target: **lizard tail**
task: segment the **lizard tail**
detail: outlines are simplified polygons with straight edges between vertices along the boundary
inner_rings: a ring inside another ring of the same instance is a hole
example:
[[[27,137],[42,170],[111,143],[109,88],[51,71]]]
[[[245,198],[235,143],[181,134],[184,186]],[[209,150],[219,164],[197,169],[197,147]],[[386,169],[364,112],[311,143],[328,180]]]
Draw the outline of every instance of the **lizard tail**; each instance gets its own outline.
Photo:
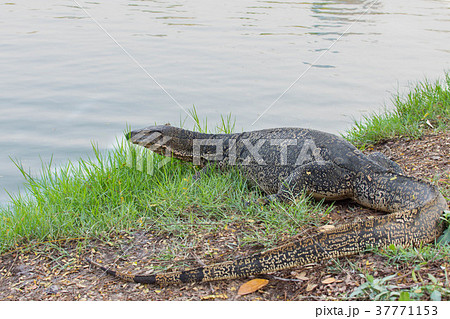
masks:
[[[113,270],[98,263],[94,261],[89,258],[85,258],[86,261],[90,264],[100,269],[109,275],[119,278],[125,281],[132,282],[145,283],[152,284],[157,283],[156,280],[155,275],[138,276],[124,273],[120,272],[116,270]],[[137,281],[138,277],[140,277],[141,281]]]
[[[91,260],[87,260],[107,273],[127,281],[139,283],[156,284],[199,282],[238,278],[267,273],[333,258],[354,254],[363,250],[370,246],[377,247],[385,247],[391,244],[404,245],[413,245],[434,240],[442,231],[441,215],[443,210],[447,209],[447,203],[440,193],[421,207],[389,214],[366,220],[337,226],[334,228],[310,237],[302,238],[294,242],[232,261],[214,264],[189,270],[172,272],[150,275],[131,275],[112,270]]]

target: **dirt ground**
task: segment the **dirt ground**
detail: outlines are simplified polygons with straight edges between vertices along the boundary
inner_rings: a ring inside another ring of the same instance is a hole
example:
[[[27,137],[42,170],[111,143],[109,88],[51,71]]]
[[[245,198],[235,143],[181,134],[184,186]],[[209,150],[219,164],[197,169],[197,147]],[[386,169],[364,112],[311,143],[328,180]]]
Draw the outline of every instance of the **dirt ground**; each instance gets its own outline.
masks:
[[[388,258],[368,252],[349,257],[326,261],[268,275],[269,283],[258,291],[241,297],[237,293],[239,287],[250,279],[231,280],[208,283],[155,286],[123,282],[89,266],[85,261],[84,257],[100,258],[106,262],[123,255],[116,263],[122,270],[143,273],[157,270],[159,262],[152,259],[152,251],[167,250],[172,237],[151,232],[136,231],[136,232],[117,234],[114,238],[86,239],[80,245],[80,239],[68,240],[27,247],[18,247],[13,251],[0,255],[0,300],[341,300],[365,281],[359,274],[364,271],[376,277],[383,277],[394,274],[398,275],[391,283],[406,289],[416,285],[411,276],[414,263],[391,263]],[[426,179],[433,179],[442,189],[450,186],[450,132],[428,134],[419,140],[400,138],[377,145],[367,151],[380,151],[401,165],[406,174]],[[213,234],[192,234],[202,238],[197,245],[190,247],[173,259],[169,268],[179,265],[194,267],[238,257],[258,251],[261,247],[238,249],[238,236],[246,226],[244,222],[240,224],[231,225]],[[337,202],[328,217],[336,224],[378,214],[349,201]],[[450,260],[444,258],[423,264],[417,274],[426,282],[427,274],[431,274],[441,282],[446,283],[443,267],[450,270]]]

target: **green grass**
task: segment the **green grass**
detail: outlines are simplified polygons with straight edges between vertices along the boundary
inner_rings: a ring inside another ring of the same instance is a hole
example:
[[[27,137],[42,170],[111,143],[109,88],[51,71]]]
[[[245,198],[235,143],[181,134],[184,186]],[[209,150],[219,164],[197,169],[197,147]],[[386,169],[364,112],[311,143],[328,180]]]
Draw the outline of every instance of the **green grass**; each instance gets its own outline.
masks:
[[[418,138],[427,130],[433,129],[438,130],[447,130],[450,123],[450,73],[446,73],[443,81],[438,81],[432,84],[427,80],[416,85],[405,96],[398,94],[392,99],[393,107],[390,111],[386,109],[381,113],[374,113],[363,117],[362,121],[355,121],[354,126],[343,135],[353,144],[361,148],[386,140],[401,136],[406,136],[414,138]]]
[[[367,280],[350,294],[348,298],[353,298],[373,300],[431,300],[435,301],[444,298],[448,300],[450,298],[449,279],[447,270],[450,259],[450,245],[438,243],[434,245],[424,245],[420,247],[411,247],[405,248],[392,245],[385,249],[374,249],[373,252],[386,257],[386,264],[397,267],[398,273],[384,277],[375,278],[363,269],[358,270],[361,272],[360,276]],[[443,279],[437,279],[433,274],[429,272],[429,268],[436,264],[440,265],[440,268],[444,273]],[[401,288],[395,283],[399,281],[399,277],[408,279],[409,284],[407,288]]]
[[[236,171],[215,172],[194,182],[193,177],[196,170],[192,165],[160,156],[122,140],[112,151],[102,153],[93,145],[94,158],[71,163],[55,171],[50,165],[43,165],[41,175],[33,178],[20,164],[16,163],[26,180],[26,192],[13,197],[8,208],[0,208],[0,253],[10,251],[17,247],[32,246],[38,243],[51,242],[66,238],[105,238],[115,233],[140,229],[150,229],[183,238],[194,232],[215,231],[222,228],[225,224],[242,223],[248,220],[259,226],[244,230],[239,241],[243,244],[256,243],[269,246],[284,236],[296,234],[303,224],[317,224],[327,212],[318,204],[313,203],[304,196],[297,198],[293,204],[275,203],[264,207],[248,203],[263,195],[253,188]],[[223,118],[217,132],[230,132],[234,124],[229,116]],[[194,108],[192,114],[198,119]]]
[[[431,274],[428,274],[427,278],[418,280],[414,271],[411,274],[415,280],[416,284],[411,286],[409,289],[400,289],[399,286],[391,282],[396,280],[397,274],[386,276],[387,277],[375,278],[370,275],[360,275],[367,280],[352,292],[349,297],[351,299],[366,299],[374,301],[403,301],[422,300],[441,301],[443,296],[446,297],[450,296],[450,289],[448,289],[448,281],[444,283],[439,281],[436,277]]]

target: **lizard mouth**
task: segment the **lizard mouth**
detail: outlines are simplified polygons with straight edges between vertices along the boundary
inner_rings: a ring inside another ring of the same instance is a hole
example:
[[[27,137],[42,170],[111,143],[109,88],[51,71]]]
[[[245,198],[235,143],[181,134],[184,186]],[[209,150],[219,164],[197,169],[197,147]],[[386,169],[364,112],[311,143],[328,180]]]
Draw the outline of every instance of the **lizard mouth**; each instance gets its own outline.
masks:
[[[140,129],[132,131],[125,133],[126,139],[130,142],[150,149],[153,151],[157,151],[157,149],[166,147],[165,143],[167,142],[167,138],[163,136],[162,130],[157,127],[150,127],[148,128]]]
[[[152,130],[146,129],[140,129],[132,131],[125,133],[125,137],[128,141],[135,142],[132,140],[134,136],[135,140],[137,138],[148,137],[146,136],[152,135],[156,133],[159,135],[162,135],[162,131],[157,129],[150,129]]]

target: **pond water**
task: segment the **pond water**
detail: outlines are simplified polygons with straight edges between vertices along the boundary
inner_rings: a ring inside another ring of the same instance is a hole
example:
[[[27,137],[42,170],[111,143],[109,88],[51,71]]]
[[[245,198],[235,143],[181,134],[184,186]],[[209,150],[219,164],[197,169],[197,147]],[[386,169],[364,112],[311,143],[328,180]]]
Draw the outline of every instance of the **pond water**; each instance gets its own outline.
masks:
[[[7,192],[16,193],[24,180],[10,158],[20,160],[25,168],[34,173],[52,157],[56,166],[92,154],[91,142],[97,143],[102,150],[112,147],[127,125],[137,128],[156,123],[170,123],[177,125],[183,120],[186,128],[193,128],[193,122],[185,113],[194,105],[201,118],[207,118],[210,125],[217,123],[221,115],[230,113],[236,117],[236,131],[286,126],[309,127],[336,133],[343,132],[351,126],[352,120],[389,104],[391,94],[427,77],[433,81],[443,75],[450,65],[450,1],[427,0],[365,1],[360,0],[286,1],[131,0],[127,1],[39,0],[18,1],[9,0],[0,3],[0,202],[7,201]]]

